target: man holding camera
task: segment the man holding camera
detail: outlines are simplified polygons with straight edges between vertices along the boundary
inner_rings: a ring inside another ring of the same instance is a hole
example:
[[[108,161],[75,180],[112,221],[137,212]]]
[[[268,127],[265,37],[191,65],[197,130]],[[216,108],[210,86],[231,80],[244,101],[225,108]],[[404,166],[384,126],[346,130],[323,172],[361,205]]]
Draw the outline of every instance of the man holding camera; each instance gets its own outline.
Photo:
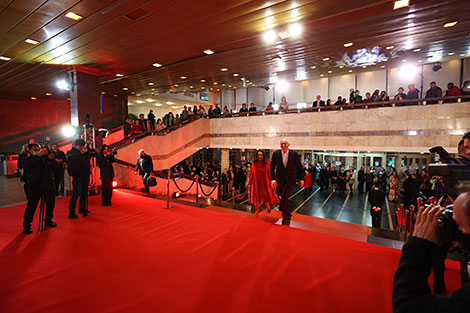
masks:
[[[412,312],[416,313],[423,312],[429,313],[436,312],[468,312],[470,307],[470,283],[464,283],[462,287],[449,296],[432,295],[427,279],[431,272],[434,257],[442,243],[438,236],[438,220],[445,209],[438,205],[432,205],[425,208],[419,208],[414,233],[408,239],[403,248],[399,265],[394,277],[393,302],[394,313]],[[467,184],[461,191],[454,203],[453,212],[453,218],[462,234],[462,245],[464,249],[469,250],[470,226],[470,188]]]
[[[23,163],[24,169],[24,175],[28,182],[26,191],[28,200],[24,215],[23,229],[23,233],[28,234],[32,234],[31,224],[38,204],[42,197],[42,201],[41,205],[45,205],[45,227],[57,227],[56,223],[52,221],[55,202],[55,189],[54,184],[52,164],[55,154],[47,149],[41,150],[40,145],[36,143],[32,143],[28,145],[28,149],[31,155],[25,158]]]
[[[80,197],[79,204],[78,213],[83,214],[85,217],[90,212],[86,206],[88,194],[89,177],[91,173],[90,159],[97,156],[96,150],[87,148],[83,139],[76,139],[74,143],[76,146],[67,152],[67,162],[69,175],[72,176],[73,193],[69,203],[69,218],[75,219],[79,217],[75,213],[76,202]]]

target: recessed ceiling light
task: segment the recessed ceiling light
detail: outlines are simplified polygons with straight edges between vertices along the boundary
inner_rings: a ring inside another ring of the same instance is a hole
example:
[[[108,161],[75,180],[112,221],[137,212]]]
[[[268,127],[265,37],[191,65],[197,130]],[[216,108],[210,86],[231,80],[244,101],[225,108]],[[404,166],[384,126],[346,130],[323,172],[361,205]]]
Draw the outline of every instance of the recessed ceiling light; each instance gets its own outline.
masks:
[[[451,56],[455,54],[456,53],[452,52],[447,55]]]
[[[281,39],[286,39],[290,37],[290,34],[286,31],[282,32],[279,32],[278,34]]]
[[[353,45],[353,44],[354,43],[351,42],[343,44],[344,47],[349,47]]]
[[[320,77],[323,77],[324,75],[325,74],[320,74]]]
[[[407,59],[403,59],[402,62],[407,62]]]
[[[123,77],[125,75],[123,74],[119,74],[119,73],[115,75],[118,77]]]
[[[459,55],[462,56],[462,57],[466,55],[463,53]]]
[[[188,78],[185,76],[180,76],[180,79],[184,80]]]
[[[201,82],[204,83],[207,81],[205,79],[201,79]]]
[[[382,64],[381,68],[385,68],[384,64],[383,66]]]
[[[220,70],[224,72],[228,71],[228,69],[226,68],[221,68]]]
[[[225,84],[222,84],[222,86],[225,86]]]
[[[233,87],[231,86],[233,85],[228,85],[229,88]]]
[[[30,39],[26,39],[25,42],[31,44],[35,45],[39,44],[39,41],[34,40]]]
[[[414,52],[418,52],[422,50],[419,48],[413,50]]]
[[[354,71],[352,70],[347,71],[350,73],[351,73]]]
[[[79,15],[73,12],[68,12],[65,16],[69,18],[74,20],[78,20],[82,19],[82,16]]]
[[[203,87],[202,85],[202,89],[205,89],[204,85]]]
[[[151,65],[155,66],[153,67],[158,67],[156,68],[163,66],[159,63],[155,63]]]
[[[327,72],[331,74],[333,72],[330,70]]]
[[[8,61],[12,59],[11,58],[3,56],[0,56],[0,60]]]
[[[176,104],[174,102],[168,101],[166,103],[167,105],[171,105]]]
[[[147,102],[155,102],[155,100],[150,98],[146,99]]]
[[[344,66],[339,66],[340,69],[344,68]]]
[[[123,87],[122,90],[127,91],[129,89],[127,87]]]
[[[141,104],[145,101],[140,100],[136,100],[135,102]]]
[[[102,91],[101,93],[102,95],[106,94],[106,92]]]
[[[179,85],[178,84],[174,84],[174,87],[178,87]]]
[[[313,69],[316,69],[316,66],[312,66],[309,68]]]
[[[389,50],[394,48],[394,46],[387,46],[386,49]]]
[[[362,68],[364,68],[364,69],[368,67],[365,65],[363,65]]]
[[[49,96],[53,95],[51,94],[53,93],[49,93],[49,92],[44,95]]]
[[[220,91],[220,89],[217,89],[217,91]]]
[[[38,98],[34,97],[31,97],[31,100],[36,100]]]
[[[154,105],[158,107],[162,106],[162,104],[160,103],[155,103]]]
[[[194,86],[190,86],[191,89],[195,87]]]
[[[148,84],[149,86],[153,86],[155,84],[153,82],[149,82]]]
[[[217,85],[219,83],[215,82],[214,81],[213,85]]]
[[[235,89],[237,89],[237,87],[232,87]]]
[[[418,60],[418,63],[421,63],[422,61],[423,60]]]
[[[263,34],[263,38],[266,43],[271,43],[275,41],[276,39],[276,33],[272,30],[268,30]]]
[[[397,0],[395,1],[394,2],[394,8],[393,8],[394,10],[409,6],[409,0]]]
[[[456,21],[452,21],[454,22],[451,22],[444,24],[445,29],[446,28],[455,26],[458,22]]]
[[[331,59],[327,57],[328,58],[324,58],[321,60],[326,61],[330,60]]]
[[[215,52],[210,49],[206,49],[208,50],[204,50],[204,53],[208,55],[215,54],[213,53]]]
[[[240,75],[238,73],[234,73],[233,75],[234,77],[238,77]]]

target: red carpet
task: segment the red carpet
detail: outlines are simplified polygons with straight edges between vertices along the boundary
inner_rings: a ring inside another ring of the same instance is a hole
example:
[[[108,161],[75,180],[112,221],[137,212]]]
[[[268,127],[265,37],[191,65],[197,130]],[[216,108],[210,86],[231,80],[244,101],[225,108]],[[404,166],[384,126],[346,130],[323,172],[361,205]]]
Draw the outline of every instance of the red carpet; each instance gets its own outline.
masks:
[[[0,209],[0,311],[5,313],[22,312],[264,312],[268,313],[285,312],[391,312],[392,278],[398,262],[400,251],[328,235],[276,225],[253,217],[241,217],[208,210],[178,205],[169,210],[161,208],[161,201],[130,194],[116,190],[113,197],[113,207],[100,207],[100,196],[90,197],[91,215],[74,220],[66,219],[68,198],[58,198],[55,212],[58,228],[26,236],[20,233],[24,205]],[[458,273],[455,262],[449,262],[452,269],[445,272],[449,287],[453,290],[457,287]]]

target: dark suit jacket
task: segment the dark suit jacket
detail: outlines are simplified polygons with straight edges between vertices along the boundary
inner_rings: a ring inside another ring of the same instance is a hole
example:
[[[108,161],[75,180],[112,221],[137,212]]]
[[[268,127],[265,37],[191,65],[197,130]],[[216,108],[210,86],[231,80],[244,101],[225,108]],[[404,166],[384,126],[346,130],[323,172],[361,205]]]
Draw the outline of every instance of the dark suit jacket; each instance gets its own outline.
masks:
[[[270,169],[271,173],[271,177],[275,178],[276,181],[279,186],[287,185],[294,186],[297,178],[303,181],[304,177],[304,170],[297,152],[290,150],[288,150],[289,155],[287,165],[288,166],[284,167],[282,159],[282,154],[281,150],[278,150],[273,153],[271,161]]]
[[[152,159],[150,155],[145,154],[145,155],[143,158],[139,156],[137,160],[135,170],[136,172],[139,171],[140,175],[144,176],[144,174],[153,172],[153,163]]]
[[[325,102],[322,100],[320,100],[319,108],[320,107],[321,107],[325,106]],[[316,99],[313,103],[312,107],[318,107],[317,105],[317,101]]]

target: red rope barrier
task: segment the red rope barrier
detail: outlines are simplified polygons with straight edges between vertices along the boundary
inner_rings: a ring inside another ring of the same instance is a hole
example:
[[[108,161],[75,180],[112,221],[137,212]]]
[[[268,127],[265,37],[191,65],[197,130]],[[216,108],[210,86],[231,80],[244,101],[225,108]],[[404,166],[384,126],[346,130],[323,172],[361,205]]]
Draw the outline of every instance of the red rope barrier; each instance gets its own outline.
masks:
[[[247,195],[248,191],[248,189],[246,190],[242,197],[239,197],[239,196],[236,190],[234,188],[234,193],[239,200],[241,200]]]

